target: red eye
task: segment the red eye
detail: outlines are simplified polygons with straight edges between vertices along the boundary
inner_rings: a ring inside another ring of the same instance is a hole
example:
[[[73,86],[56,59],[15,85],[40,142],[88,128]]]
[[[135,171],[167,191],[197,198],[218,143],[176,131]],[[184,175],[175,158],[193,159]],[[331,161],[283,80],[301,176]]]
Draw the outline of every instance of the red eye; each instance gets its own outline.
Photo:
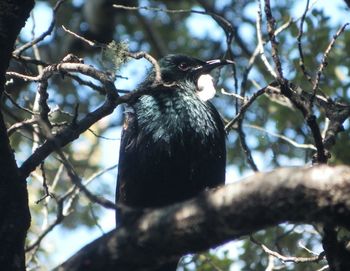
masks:
[[[180,63],[178,67],[180,67],[178,68],[184,71],[188,70],[189,68],[189,67],[186,63],[182,62],[184,63]]]

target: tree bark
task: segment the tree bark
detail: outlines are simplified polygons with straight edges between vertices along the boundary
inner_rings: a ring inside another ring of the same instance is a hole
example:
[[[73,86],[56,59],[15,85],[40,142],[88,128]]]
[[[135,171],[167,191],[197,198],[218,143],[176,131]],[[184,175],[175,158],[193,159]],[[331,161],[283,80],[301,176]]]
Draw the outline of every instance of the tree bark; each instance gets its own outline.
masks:
[[[159,265],[170,261],[184,254],[198,252],[217,246],[226,242],[284,222],[299,223],[323,223],[329,225],[339,225],[350,229],[350,167],[342,166],[333,167],[325,166],[304,168],[283,168],[267,173],[258,173],[242,181],[227,185],[213,190],[207,191],[194,199],[163,208],[150,210],[126,210],[125,215],[128,219],[125,225],[117,230],[110,232],[81,249],[77,254],[55,269],[60,271],[71,270],[149,270]],[[348,266],[350,258],[344,256],[341,260]]]
[[[0,245],[0,265],[2,270],[25,270],[24,244],[27,230],[30,224],[30,215],[28,205],[28,198],[25,180],[20,176],[9,140],[5,123],[1,111],[0,113]],[[5,73],[8,67],[9,63],[16,39],[27,18],[34,5],[34,0],[4,0],[0,2],[0,98],[4,92],[5,82]]]

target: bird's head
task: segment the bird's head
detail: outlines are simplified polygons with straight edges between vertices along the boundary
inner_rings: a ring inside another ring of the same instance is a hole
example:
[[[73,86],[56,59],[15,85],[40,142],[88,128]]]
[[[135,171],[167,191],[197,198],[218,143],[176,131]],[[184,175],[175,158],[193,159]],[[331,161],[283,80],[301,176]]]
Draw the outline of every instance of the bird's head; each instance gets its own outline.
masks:
[[[159,60],[159,65],[163,82],[170,84],[175,83],[190,82],[196,85],[196,90],[199,97],[203,100],[208,100],[214,97],[215,93],[215,87],[214,89],[213,79],[210,74],[213,69],[221,66],[234,63],[233,61],[216,59],[215,60],[203,61],[196,58],[191,57],[184,55],[180,55],[168,55],[163,58]]]

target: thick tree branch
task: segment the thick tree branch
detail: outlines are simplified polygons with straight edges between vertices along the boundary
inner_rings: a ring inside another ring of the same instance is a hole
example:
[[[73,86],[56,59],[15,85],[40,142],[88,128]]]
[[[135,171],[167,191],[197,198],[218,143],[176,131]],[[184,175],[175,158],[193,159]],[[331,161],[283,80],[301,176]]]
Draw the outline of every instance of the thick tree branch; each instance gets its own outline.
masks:
[[[185,254],[204,250],[238,238],[256,231],[288,221],[294,223],[324,223],[332,225],[340,225],[350,229],[350,167],[342,166],[335,167],[323,166],[308,168],[283,168],[267,173],[259,173],[239,182],[206,192],[191,200],[160,209],[148,210],[130,210],[124,213],[127,218],[126,225],[103,236],[85,247],[70,259],[54,270],[146,270]]]
[[[324,228],[324,232],[322,242],[323,248],[326,253],[326,257],[328,262],[330,271],[341,271],[350,269],[350,261],[345,259],[349,259],[350,255],[350,251],[345,242],[338,241],[337,237],[337,233],[336,229],[332,226],[326,225]]]
[[[0,244],[0,265],[2,270],[25,270],[24,249],[24,244],[25,238],[30,221],[30,215],[28,207],[28,196],[25,181],[20,177],[14,156],[7,133],[7,129],[3,117],[2,112],[0,112]],[[8,67],[15,41],[29,14],[34,5],[34,1],[30,0],[5,0],[0,2],[0,98],[4,92],[5,80],[5,73]]]

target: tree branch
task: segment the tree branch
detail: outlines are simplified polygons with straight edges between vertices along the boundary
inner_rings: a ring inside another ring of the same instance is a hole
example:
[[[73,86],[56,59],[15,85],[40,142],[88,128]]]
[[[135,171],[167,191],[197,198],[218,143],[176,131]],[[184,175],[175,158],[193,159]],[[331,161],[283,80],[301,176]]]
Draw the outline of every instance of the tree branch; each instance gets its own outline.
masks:
[[[0,265],[2,270],[25,270],[25,265],[24,244],[26,235],[30,222],[30,214],[28,206],[28,195],[25,181],[19,175],[13,151],[10,144],[5,123],[2,112],[0,112],[0,210],[0,244]],[[34,1],[30,0],[19,1],[11,0],[0,1],[0,97],[4,93],[5,83],[5,73],[9,65],[9,63],[16,39],[27,18],[34,5]],[[3,103],[0,107],[3,109]]]
[[[294,223],[316,223],[335,224],[350,228],[350,202],[348,196],[350,192],[350,167],[344,166],[331,167],[327,166],[318,166],[310,168],[283,168],[267,173],[259,173],[247,178],[243,181],[234,183],[206,192],[191,200],[159,209],[147,210],[129,210],[124,214],[128,219],[124,226],[103,236],[80,250],[77,254],[55,269],[60,271],[71,270],[146,270],[167,262],[187,253],[199,252],[207,249],[252,233],[262,229],[288,221]],[[347,257],[344,261],[350,261]]]

